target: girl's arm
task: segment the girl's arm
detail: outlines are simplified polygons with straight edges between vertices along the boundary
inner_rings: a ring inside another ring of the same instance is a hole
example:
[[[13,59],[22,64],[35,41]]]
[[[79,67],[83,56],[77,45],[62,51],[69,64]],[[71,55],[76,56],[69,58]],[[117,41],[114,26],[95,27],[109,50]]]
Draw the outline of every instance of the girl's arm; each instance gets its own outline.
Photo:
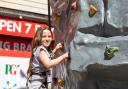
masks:
[[[54,59],[50,60],[46,54],[46,53],[43,49],[39,54],[39,58],[41,62],[44,66],[45,67],[48,69],[53,67],[60,63],[62,61],[68,58],[69,57],[69,53],[67,52],[60,56]]]

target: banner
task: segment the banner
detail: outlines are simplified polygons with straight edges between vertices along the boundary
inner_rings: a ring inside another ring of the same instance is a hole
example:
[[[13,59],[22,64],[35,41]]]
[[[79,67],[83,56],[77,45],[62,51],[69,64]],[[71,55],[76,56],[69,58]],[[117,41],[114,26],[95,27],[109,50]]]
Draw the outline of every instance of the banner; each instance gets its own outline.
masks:
[[[38,27],[48,25],[44,23],[39,23],[27,21],[21,20],[17,20],[5,18],[0,17],[0,34],[10,35],[15,36],[26,37],[31,38],[35,35],[34,34],[36,31]]]
[[[27,79],[27,75],[26,73],[28,68],[29,58],[12,57],[8,57],[0,56],[0,89],[25,89],[25,87]]]

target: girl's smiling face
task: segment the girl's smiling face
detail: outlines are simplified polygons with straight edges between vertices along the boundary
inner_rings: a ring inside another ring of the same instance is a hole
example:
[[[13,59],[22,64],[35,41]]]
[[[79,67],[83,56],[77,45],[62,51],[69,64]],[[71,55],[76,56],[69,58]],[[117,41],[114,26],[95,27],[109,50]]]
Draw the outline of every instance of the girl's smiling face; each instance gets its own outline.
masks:
[[[45,30],[44,30],[42,34],[42,38],[41,42],[43,46],[47,48],[51,45],[52,39],[52,33],[47,29]]]

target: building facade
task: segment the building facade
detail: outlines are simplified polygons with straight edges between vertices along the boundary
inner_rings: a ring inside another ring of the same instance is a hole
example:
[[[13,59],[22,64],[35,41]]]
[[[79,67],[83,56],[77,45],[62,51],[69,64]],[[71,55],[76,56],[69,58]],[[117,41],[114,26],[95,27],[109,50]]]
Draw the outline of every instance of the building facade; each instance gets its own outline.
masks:
[[[28,66],[29,60],[31,53],[31,41],[34,34],[38,27],[42,25],[48,25],[48,1],[46,0],[0,0],[0,68],[1,66],[0,75],[0,89],[10,88],[21,89],[25,88],[25,86],[27,78],[27,74],[26,74]]]

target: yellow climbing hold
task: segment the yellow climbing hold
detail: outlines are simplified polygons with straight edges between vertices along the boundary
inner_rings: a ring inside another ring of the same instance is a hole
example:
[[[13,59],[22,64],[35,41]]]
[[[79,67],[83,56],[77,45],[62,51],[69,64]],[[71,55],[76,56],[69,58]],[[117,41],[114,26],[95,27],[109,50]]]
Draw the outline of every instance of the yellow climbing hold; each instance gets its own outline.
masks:
[[[97,9],[94,5],[90,5],[89,8],[89,16],[91,17],[95,15],[97,11]]]
[[[58,86],[63,87],[65,83],[64,80],[58,79]]]
[[[58,23],[59,25],[61,17],[59,15],[55,14],[53,15],[53,19],[57,25]]]

